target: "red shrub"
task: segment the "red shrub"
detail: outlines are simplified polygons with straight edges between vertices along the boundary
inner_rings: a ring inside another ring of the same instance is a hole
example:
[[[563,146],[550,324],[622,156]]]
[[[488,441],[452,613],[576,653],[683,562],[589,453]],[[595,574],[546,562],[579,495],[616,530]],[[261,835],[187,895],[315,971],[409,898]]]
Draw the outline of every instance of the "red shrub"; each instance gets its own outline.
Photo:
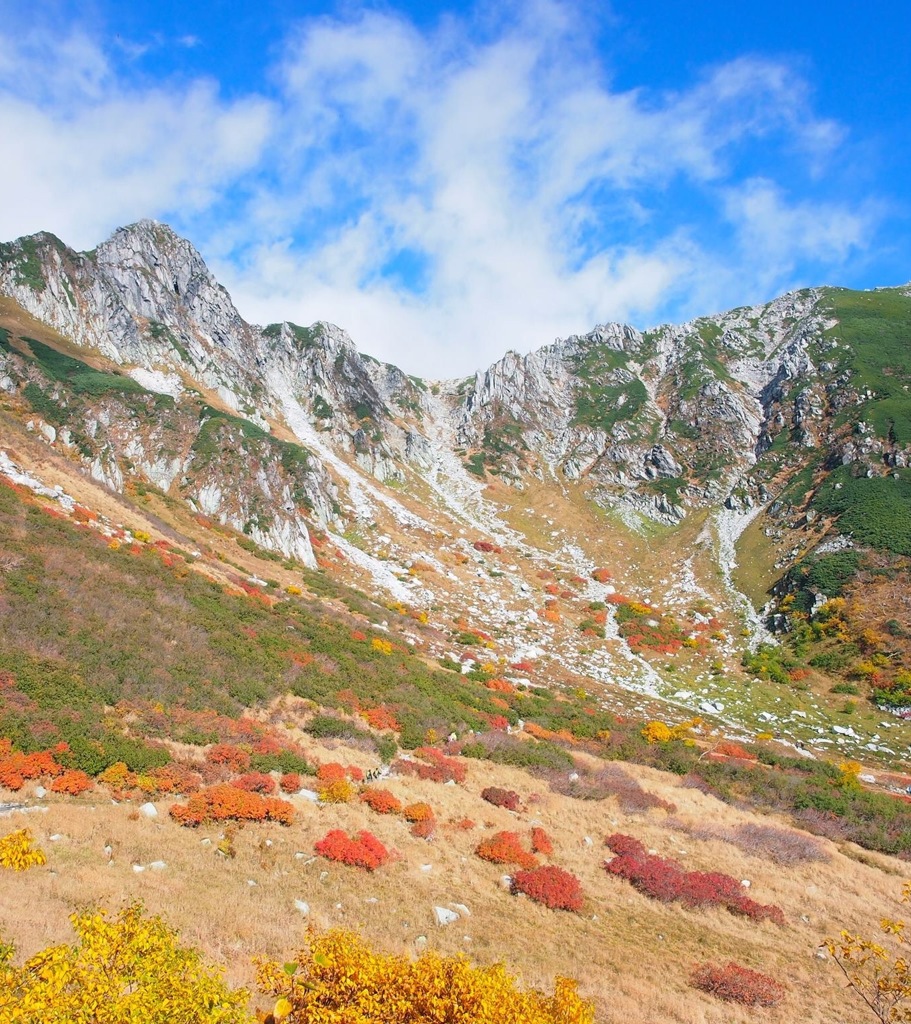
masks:
[[[367,831],[361,831],[353,839],[339,829],[329,831],[326,836],[315,844],[314,848],[317,854],[327,859],[372,871],[386,863],[390,857],[389,852],[377,838]]]
[[[513,671],[525,674],[531,674],[535,668],[529,661],[518,661],[511,664],[510,667]]]
[[[94,787],[93,780],[82,770],[70,770],[65,772],[53,780],[50,786],[52,792],[76,796]]]
[[[349,779],[355,782],[362,783],[365,777],[363,770],[357,766],[349,765],[346,769],[346,774]]]
[[[401,812],[402,807],[401,802],[389,790],[378,789],[367,789],[360,794],[360,799],[370,807],[374,812],[384,814]]]
[[[466,775],[466,769],[464,765],[433,747],[420,747],[414,753],[426,763],[398,759],[392,767],[399,773],[416,775],[422,779],[442,783],[453,781],[459,783],[464,782]]]
[[[520,892],[552,909],[558,909],[570,911],[579,911],[584,903],[579,880],[570,873],[556,866],[548,865],[529,870],[522,870],[515,873],[512,882],[514,892]]]
[[[763,905],[741,894],[727,904],[729,910],[747,917],[752,920],[757,921],[769,920],[780,926],[785,926],[785,918],[782,909],[775,905]]]
[[[280,781],[280,787],[283,792],[289,794],[294,793],[300,790],[302,785],[302,778],[300,774],[295,772],[291,772],[283,775]]]
[[[248,792],[227,784],[219,784],[193,794],[185,805],[172,805],[169,814],[181,824],[194,827],[205,821],[243,820],[258,821],[268,820],[287,825],[292,823],[294,811],[292,805],[281,799],[262,796],[254,792]]]
[[[501,553],[503,548],[490,542],[482,540],[474,541],[473,548],[476,550],[483,553]]]
[[[493,805],[499,807],[512,811],[518,811],[520,808],[520,797],[516,792],[498,787],[486,787],[481,793],[481,798]]]
[[[211,764],[224,766],[235,772],[245,771],[250,766],[250,754],[241,748],[230,744],[219,743],[210,747],[206,754],[206,760]]]
[[[551,839],[545,830],[541,827],[537,826],[533,826],[531,830],[531,845],[534,853],[550,857],[553,853],[553,847]]]
[[[269,795],[275,792],[276,784],[270,775],[259,772],[251,772],[240,776],[233,780],[230,784],[236,788],[249,792]]]
[[[522,848],[520,838],[516,832],[502,831],[480,842],[475,852],[480,858],[492,863],[503,864],[516,864],[527,871],[539,866],[535,856]]]
[[[645,895],[663,902],[678,901],[691,908],[703,906],[724,906],[731,912],[741,914],[757,921],[770,920],[779,925],[785,924],[784,914],[779,907],[761,905],[745,896],[741,885],[734,877],[718,872],[686,871],[677,861],[648,854],[640,842],[629,836],[614,834],[606,840],[608,847],[617,854],[605,867],[609,873],[626,879]]]
[[[785,988],[769,976],[740,966],[732,961],[725,965],[715,965],[708,963],[697,966],[693,972],[690,982],[693,987],[709,993],[719,998],[748,1006],[774,1006],[785,996]]]
[[[437,824],[435,819],[431,818],[415,822],[410,830],[411,835],[418,838],[429,839],[435,834]]]
[[[638,840],[633,837],[624,834],[616,833],[606,837],[605,844],[615,855],[626,855],[634,857],[644,857],[648,855],[645,846]]]

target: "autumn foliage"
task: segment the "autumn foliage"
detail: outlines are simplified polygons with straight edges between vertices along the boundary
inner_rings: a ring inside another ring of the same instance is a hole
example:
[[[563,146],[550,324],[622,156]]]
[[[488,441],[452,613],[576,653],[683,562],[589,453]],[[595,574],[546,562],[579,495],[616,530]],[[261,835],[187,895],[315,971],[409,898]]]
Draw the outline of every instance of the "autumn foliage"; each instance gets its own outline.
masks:
[[[179,824],[195,827],[206,821],[271,821],[290,826],[293,820],[294,810],[291,804],[279,798],[263,796],[254,792],[248,792],[226,784],[219,784],[193,794],[185,805],[176,804],[172,806],[169,813]]]
[[[388,790],[380,788],[368,788],[363,791],[360,796],[361,801],[367,804],[373,812],[384,814],[392,814],[399,813],[402,809],[401,801]]]
[[[82,770],[68,770],[59,775],[51,782],[50,790],[55,793],[77,796],[93,788],[94,784],[90,776]]]
[[[434,747],[425,746],[416,749],[415,753],[421,761],[398,759],[393,766],[399,774],[406,774],[415,775],[419,778],[440,783],[451,781],[462,784],[466,777],[466,768],[461,762],[444,754]]]
[[[55,759],[53,751],[44,751],[26,754],[19,751],[8,750],[0,759],[0,787],[15,791],[21,789],[25,782],[45,778],[53,778],[61,774],[64,770]]]
[[[389,852],[373,834],[365,830],[350,838],[345,832],[339,829],[329,830],[325,837],[315,843],[314,848],[317,854],[327,859],[352,866],[356,866],[372,871],[386,863],[390,856]]]
[[[531,830],[531,844],[533,852],[540,855],[548,857],[553,854],[553,846],[550,837],[546,831],[540,826],[533,826]]]
[[[553,865],[547,865],[528,870],[517,871],[512,878],[512,887],[515,892],[521,893],[551,909],[579,911],[584,903],[580,882],[573,874]]]
[[[724,965],[702,964],[695,969],[691,977],[692,986],[724,1000],[747,1006],[772,1006],[781,1001],[785,993],[784,987],[772,978],[759,972],[741,966],[732,961]]]
[[[231,781],[231,785],[237,788],[245,791],[269,795],[275,792],[276,786],[275,780],[268,774],[260,772],[251,772],[239,776]]]
[[[518,811],[520,807],[520,798],[518,793],[498,787],[486,787],[481,793],[482,799],[495,806],[503,808],[512,811]]]
[[[356,1021],[360,1024],[388,1024],[393,1006],[395,1024],[423,1024],[431,1019],[439,1024],[506,1024],[594,1024],[594,1006],[578,997],[575,982],[557,977],[553,996],[534,990],[520,991],[503,965],[473,966],[464,956],[444,957],[429,950],[414,961],[408,957],[373,952],[358,936],[340,930],[310,938],[309,947],[297,954],[295,968],[270,961],[259,962],[257,980],[260,987],[281,1002],[287,1024],[321,1021]]]
[[[625,879],[646,896],[664,902],[679,902],[689,908],[709,906],[721,906],[756,921],[770,920],[779,925],[784,925],[784,915],[778,906],[760,904],[744,895],[742,885],[734,877],[718,872],[687,871],[675,860],[649,854],[643,845],[632,837],[620,834],[607,837],[606,844],[616,856],[604,865],[608,873]]]
[[[21,871],[33,867],[44,865],[47,860],[46,856],[40,848],[35,846],[31,832],[27,829],[20,829],[9,834],[0,839],[0,867]]]
[[[509,865],[514,864],[525,870],[531,870],[539,865],[534,855],[523,848],[518,833],[511,831],[501,831],[488,838],[481,841],[474,852],[482,859],[492,863]]]
[[[38,1020],[50,1024],[99,1024],[103,1022],[142,1022],[146,1024],[172,1024],[178,1020],[200,1024],[250,1024],[246,1009],[248,994],[245,990],[230,991],[217,972],[204,966],[197,952],[179,947],[176,934],[157,917],[143,918],[141,908],[134,904],[110,919],[102,913],[75,913],[71,919],[78,941],[44,949],[18,968],[11,963],[12,948],[0,945],[0,1019],[9,1024],[30,1024]]]

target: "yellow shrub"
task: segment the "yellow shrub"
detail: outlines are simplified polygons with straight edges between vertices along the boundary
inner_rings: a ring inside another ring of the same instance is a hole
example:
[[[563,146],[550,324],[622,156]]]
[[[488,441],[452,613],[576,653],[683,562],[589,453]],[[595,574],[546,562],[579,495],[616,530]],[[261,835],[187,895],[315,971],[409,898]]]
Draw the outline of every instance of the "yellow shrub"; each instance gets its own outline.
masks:
[[[502,964],[476,968],[464,956],[446,957],[429,951],[414,961],[406,957],[372,952],[357,935],[337,930],[311,938],[309,948],[297,953],[295,973],[289,975],[288,967],[268,960],[258,961],[257,981],[261,989],[277,998],[275,1016],[288,1024],[421,1024],[429,1020],[444,1024],[470,1021],[474,1024],[594,1024],[593,1006],[577,995],[574,981],[558,977],[552,997],[535,990],[520,991]]]
[[[285,592],[290,595],[294,596],[298,596],[302,594],[302,589],[297,586],[292,584],[285,587]]]
[[[28,829],[22,829],[13,832],[0,839],[0,866],[18,871],[25,870],[31,867],[44,865],[47,861],[46,855],[40,848],[33,845],[33,837]]]
[[[320,786],[318,791],[320,800],[326,803],[347,803],[351,801],[355,794],[355,790],[352,784],[344,778],[343,780],[327,781]]]
[[[132,531],[134,540],[141,543],[149,543],[151,540],[151,536],[147,531],[141,530]]]
[[[6,946],[4,962],[0,963],[0,1019],[7,1024],[159,1024],[183,1021],[195,1024],[252,1024],[253,1020],[245,1010],[249,994],[242,990],[230,992],[217,972],[205,967],[196,951],[179,947],[176,934],[157,917],[143,918],[140,905],[132,905],[110,920],[103,912],[74,914],[71,919],[78,938],[77,944],[48,947],[18,968],[10,964],[11,950]]]
[[[116,789],[125,788],[134,784],[135,777],[124,762],[116,762],[104,770],[98,777],[99,782]]]
[[[649,743],[664,742],[670,741],[673,737],[673,733],[670,727],[661,721],[654,720],[647,723],[642,731],[642,735]]]
[[[382,654],[387,655],[391,655],[394,647],[390,641],[375,637],[372,640],[372,648]]]

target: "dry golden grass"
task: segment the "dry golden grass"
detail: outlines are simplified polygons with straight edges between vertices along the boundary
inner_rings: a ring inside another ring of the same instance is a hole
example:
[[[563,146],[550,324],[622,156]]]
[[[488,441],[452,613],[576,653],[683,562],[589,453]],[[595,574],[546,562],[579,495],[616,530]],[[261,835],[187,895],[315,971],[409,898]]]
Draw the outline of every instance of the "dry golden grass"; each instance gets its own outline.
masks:
[[[613,801],[581,802],[555,795],[525,772],[471,761],[465,786],[444,786],[411,778],[393,778],[383,783],[404,801],[427,800],[442,823],[433,842],[414,839],[400,818],[372,813],[361,803],[321,808],[297,798],[298,818],[292,827],[249,825],[236,831],[234,860],[215,852],[222,828],[181,829],[167,818],[163,800],[157,820],[138,817],[134,805],[111,805],[97,793],[81,800],[50,800],[47,813],[1,819],[2,834],[27,823],[49,855],[48,865],[22,874],[0,873],[0,932],[16,941],[21,956],[71,936],[66,916],[76,907],[102,905],[112,909],[138,897],[225,968],[232,983],[251,983],[250,957],[259,952],[286,959],[303,940],[307,921],[294,907],[295,898],[310,903],[312,925],[353,927],[384,950],[412,951],[419,935],[444,954],[463,951],[481,962],[504,960],[525,984],[548,987],[557,973],[577,977],[585,994],[596,1000],[600,1022],[717,1024],[755,1020],[755,1015],[689,989],[687,978],[696,961],[732,959],[780,979],[790,990],[783,1005],[763,1013],[766,1021],[830,1022],[855,1013],[832,962],[816,958],[818,943],[844,926],[872,935],[881,916],[898,913],[900,864],[882,856],[861,864],[823,840],[831,861],[784,869],[718,841],[701,842],[667,827],[663,811],[629,817]],[[603,870],[605,834],[622,830],[693,869],[718,870],[752,881],[751,896],[785,909],[787,927],[752,923],[720,909],[689,911],[652,902]],[[487,830],[513,828],[527,834],[532,823],[540,823],[554,839],[554,861],[580,877],[587,899],[581,915],[555,912],[509,894],[499,882],[505,869],[481,861],[472,852]],[[372,875],[313,857],[313,843],[330,828],[369,829],[398,854],[394,862]],[[682,821],[732,825],[756,819],[679,785],[674,776],[628,764],[624,768],[650,791],[675,803]],[[526,809],[516,815],[481,801],[480,792],[488,784],[513,789],[522,796]],[[472,914],[445,929],[435,926],[432,906],[464,902]],[[340,746],[313,748],[323,758],[370,767],[367,755]],[[164,870],[133,871],[157,859],[168,863]],[[467,832],[450,823],[470,817],[478,826]],[[110,866],[103,848],[114,847]]]

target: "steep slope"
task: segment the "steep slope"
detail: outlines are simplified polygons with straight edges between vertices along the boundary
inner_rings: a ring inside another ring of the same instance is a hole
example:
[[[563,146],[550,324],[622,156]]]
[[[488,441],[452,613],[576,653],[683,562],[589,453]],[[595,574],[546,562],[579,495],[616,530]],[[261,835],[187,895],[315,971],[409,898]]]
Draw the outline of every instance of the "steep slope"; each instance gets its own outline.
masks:
[[[826,288],[795,293],[769,303],[645,332],[613,323],[522,356],[513,353],[463,381],[424,382],[358,352],[344,331],[327,323],[247,325],[192,245],[162,225],[147,220],[120,230],[91,253],[76,253],[46,233],[0,245],[0,387],[8,395],[6,429],[38,437],[69,471],[82,471],[129,499],[137,487],[235,530],[277,558],[322,568],[430,616],[457,636],[487,636],[503,660],[544,659],[585,679],[676,699],[757,728],[764,722],[806,741],[830,735],[837,707],[819,665],[810,690],[786,693],[784,705],[802,705],[807,725],[773,708],[795,662],[770,675],[770,696],[748,686],[739,664],[744,647],[769,638],[755,611],[776,584],[775,627],[795,626],[833,595],[826,569],[836,555],[844,592],[884,571],[902,576],[911,520],[904,476],[911,453],[906,355],[911,299],[900,289],[861,294]],[[873,683],[897,685],[909,655],[899,643],[889,650],[859,650],[848,672],[866,655],[887,658]],[[835,741],[876,751],[880,741],[875,709]],[[851,622],[871,626],[860,595]],[[904,610],[889,635],[911,634]]]

